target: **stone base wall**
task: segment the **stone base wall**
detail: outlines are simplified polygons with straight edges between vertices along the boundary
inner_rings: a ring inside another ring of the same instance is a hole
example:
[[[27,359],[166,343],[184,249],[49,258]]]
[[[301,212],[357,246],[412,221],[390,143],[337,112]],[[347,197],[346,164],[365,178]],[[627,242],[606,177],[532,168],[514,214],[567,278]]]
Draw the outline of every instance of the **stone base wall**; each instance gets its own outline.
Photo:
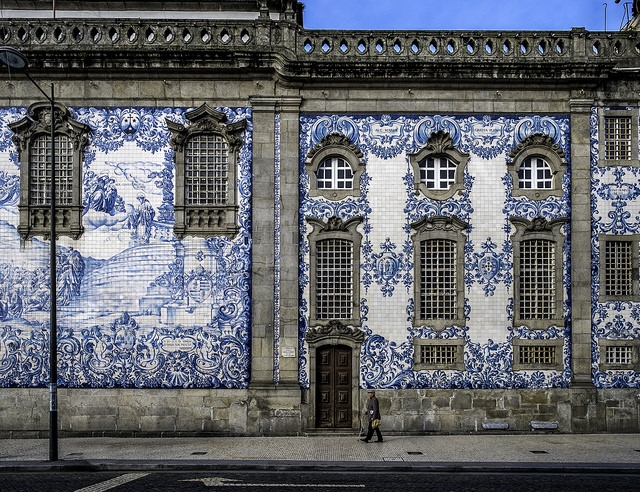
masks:
[[[301,391],[297,388],[280,389],[274,387],[246,390],[168,389],[58,389],[59,433],[61,437],[84,436],[232,436],[297,435],[312,431],[305,422],[313,422],[310,406],[301,402]],[[639,432],[639,390],[621,389],[596,390],[588,387],[552,390],[377,390],[385,433],[403,435],[431,433],[450,434],[493,432],[525,432],[596,433],[603,432],[622,433]],[[6,389],[0,402],[0,438],[35,438],[48,436],[49,412],[48,389]],[[365,394],[353,412],[361,413],[367,400]],[[359,428],[359,415],[354,415],[353,431]]]

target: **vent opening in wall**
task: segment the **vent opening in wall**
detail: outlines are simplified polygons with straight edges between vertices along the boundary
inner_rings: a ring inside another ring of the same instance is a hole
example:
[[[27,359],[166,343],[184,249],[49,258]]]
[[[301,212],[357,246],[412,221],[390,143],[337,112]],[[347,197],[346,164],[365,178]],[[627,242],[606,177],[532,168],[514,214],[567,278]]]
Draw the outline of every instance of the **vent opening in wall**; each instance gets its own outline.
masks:
[[[608,339],[599,339],[600,353],[599,369],[604,371],[609,370],[625,370],[636,371],[640,370],[640,340],[635,339],[631,340],[625,339],[614,340]]]

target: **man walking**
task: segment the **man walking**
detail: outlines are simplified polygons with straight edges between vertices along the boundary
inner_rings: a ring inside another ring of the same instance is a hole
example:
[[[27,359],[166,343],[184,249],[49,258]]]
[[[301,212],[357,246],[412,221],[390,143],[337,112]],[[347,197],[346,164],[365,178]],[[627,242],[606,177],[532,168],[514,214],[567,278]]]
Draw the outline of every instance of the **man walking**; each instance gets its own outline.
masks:
[[[366,437],[361,440],[367,444],[371,439],[375,430],[377,437],[377,442],[383,442],[383,438],[379,427],[381,418],[379,408],[379,403],[374,390],[370,389],[368,392],[369,399],[365,413],[368,418],[368,429]]]

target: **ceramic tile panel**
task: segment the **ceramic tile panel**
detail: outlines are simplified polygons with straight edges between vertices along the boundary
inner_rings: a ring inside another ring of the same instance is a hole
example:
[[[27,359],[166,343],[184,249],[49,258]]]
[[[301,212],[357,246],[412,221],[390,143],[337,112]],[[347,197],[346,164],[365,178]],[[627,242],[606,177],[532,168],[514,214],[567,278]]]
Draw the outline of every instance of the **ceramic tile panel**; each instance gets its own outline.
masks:
[[[361,293],[361,329],[366,333],[360,363],[361,386],[384,388],[446,388],[567,387],[570,379],[570,355],[568,305],[565,311],[566,324],[541,333],[513,326],[513,263],[511,239],[514,230],[509,221],[511,217],[556,219],[569,217],[569,171],[565,176],[562,196],[536,201],[511,195],[511,178],[507,171],[507,160],[510,150],[531,135],[540,133],[548,136],[570,156],[569,121],[565,116],[529,116],[385,115],[306,115],[301,118],[301,265],[300,269],[301,317],[301,385],[308,386],[304,338],[309,311],[309,253],[307,218],[326,220],[334,215],[344,220],[362,216]],[[413,326],[414,298],[412,223],[433,216],[455,217],[469,224],[465,249],[465,326],[452,326],[438,332],[427,326]],[[344,135],[363,153],[366,164],[361,183],[362,196],[333,201],[309,195],[309,178],[304,164],[307,152],[332,132]],[[464,172],[464,190],[448,199],[434,200],[415,192],[413,172],[408,157],[426,145],[431,134],[438,131],[448,133],[457,149],[470,157]],[[436,339],[461,338],[465,340],[465,371],[413,371],[413,338]],[[511,341],[514,337],[528,339],[562,339],[564,371],[511,371],[512,351]],[[568,300],[569,244],[565,241],[564,296]],[[382,260],[394,267],[383,275],[377,267]]]
[[[181,241],[174,236],[174,161],[166,119],[185,125],[187,108],[104,108],[82,107],[70,109],[74,119],[92,128],[82,172],[84,234],[77,240],[61,237],[57,246],[59,385],[65,387],[229,387],[247,387],[249,380],[251,197],[251,156],[252,140],[251,111],[247,108],[217,108],[231,121],[247,120],[238,166],[239,230],[237,237],[187,238]],[[25,108],[0,108],[0,157],[1,229],[0,290],[0,386],[32,387],[48,384],[49,306],[49,243],[34,237],[22,245],[17,233],[19,165],[8,124],[24,116]]]

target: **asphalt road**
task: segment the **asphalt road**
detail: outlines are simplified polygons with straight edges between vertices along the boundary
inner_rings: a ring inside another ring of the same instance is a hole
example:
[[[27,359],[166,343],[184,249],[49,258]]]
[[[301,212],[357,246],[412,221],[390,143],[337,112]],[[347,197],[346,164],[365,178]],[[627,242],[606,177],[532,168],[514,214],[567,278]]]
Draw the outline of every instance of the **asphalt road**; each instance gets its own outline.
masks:
[[[111,490],[119,492],[179,491],[183,492],[200,491],[257,491],[263,492],[302,491],[306,492],[349,491],[399,491],[406,492],[429,491],[447,492],[456,491],[515,491],[520,492],[559,491],[600,492],[604,490],[637,490],[640,475],[633,473],[601,474],[533,473],[431,472],[427,473],[397,472],[362,472],[296,472],[292,471],[228,472],[83,472],[3,473],[0,477],[0,492],[101,492]]]

